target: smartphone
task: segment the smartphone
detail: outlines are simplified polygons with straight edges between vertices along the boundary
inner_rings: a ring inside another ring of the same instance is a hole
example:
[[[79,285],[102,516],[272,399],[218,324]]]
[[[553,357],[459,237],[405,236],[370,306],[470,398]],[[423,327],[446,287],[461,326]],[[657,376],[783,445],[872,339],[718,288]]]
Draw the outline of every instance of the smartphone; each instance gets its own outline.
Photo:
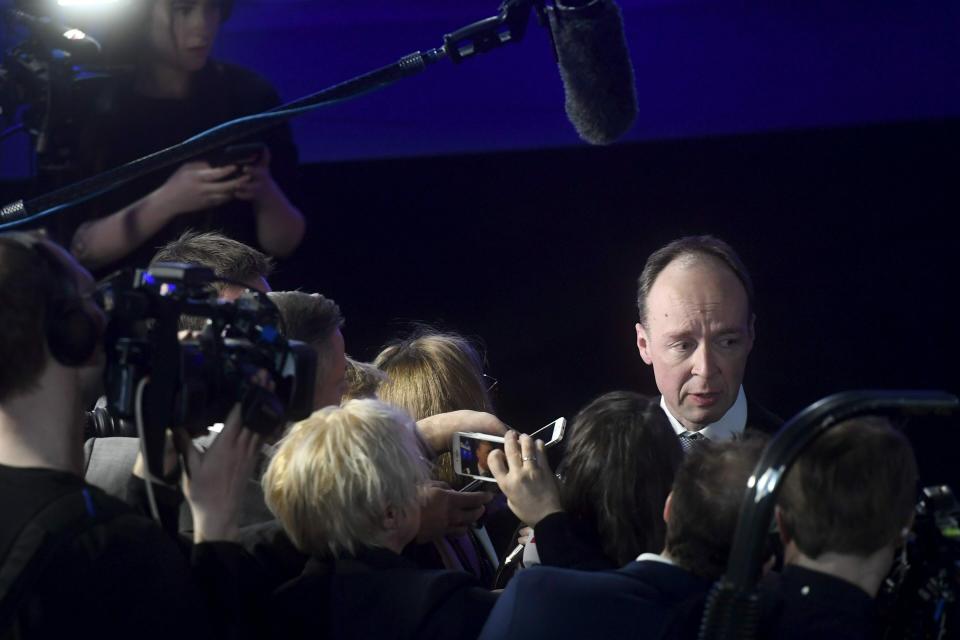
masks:
[[[452,457],[454,471],[458,474],[473,478],[477,480],[465,486],[461,491],[469,491],[474,490],[480,486],[480,482],[495,482],[487,464],[487,458],[493,449],[503,449],[504,441],[502,437],[478,433],[458,432],[453,436]],[[549,437],[544,447],[551,447],[561,440],[565,431],[566,419],[561,417],[529,435],[535,439],[544,440]]]
[[[222,180],[229,180],[240,176],[239,165],[256,164],[266,151],[266,146],[264,143],[256,142],[228,146],[212,155],[208,161],[211,167],[217,168],[232,165],[238,165],[238,170]]]

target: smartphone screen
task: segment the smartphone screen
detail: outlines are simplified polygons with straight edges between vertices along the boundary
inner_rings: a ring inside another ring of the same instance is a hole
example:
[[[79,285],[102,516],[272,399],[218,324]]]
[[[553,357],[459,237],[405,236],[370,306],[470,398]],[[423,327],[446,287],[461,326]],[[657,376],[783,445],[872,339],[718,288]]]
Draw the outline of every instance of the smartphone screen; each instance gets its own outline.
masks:
[[[492,475],[486,462],[487,457],[493,449],[502,449],[504,445],[502,439],[490,440],[480,438],[473,434],[461,432],[457,434],[457,445],[453,452],[456,472],[462,475],[472,476],[477,479],[463,487],[460,491],[473,491],[478,489],[483,483],[492,481]],[[550,448],[562,439],[565,431],[566,422],[565,418],[561,417],[530,434],[532,438],[545,441],[545,447]]]
[[[490,453],[495,449],[503,449],[504,444],[502,440],[495,441],[481,438],[469,434],[459,433],[459,449],[457,453],[460,465],[460,473],[466,475],[492,478],[487,459]]]

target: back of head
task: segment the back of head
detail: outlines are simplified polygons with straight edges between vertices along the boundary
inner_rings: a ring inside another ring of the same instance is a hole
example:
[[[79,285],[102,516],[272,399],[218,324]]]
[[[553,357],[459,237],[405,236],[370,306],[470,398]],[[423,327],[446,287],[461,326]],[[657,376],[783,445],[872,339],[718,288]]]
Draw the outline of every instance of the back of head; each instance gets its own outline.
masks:
[[[267,505],[280,521],[298,549],[312,555],[334,555],[356,552],[360,546],[383,546],[383,520],[388,507],[401,510],[418,508],[418,486],[427,476],[426,464],[421,457],[410,417],[400,410],[375,400],[353,400],[340,407],[328,407],[295,424],[280,443],[262,480]]]
[[[151,265],[161,262],[177,262],[206,267],[212,270],[217,277],[243,284],[258,283],[267,279],[273,271],[273,261],[270,257],[251,247],[217,232],[205,232],[187,231],[177,239],[169,243],[160,249],[151,261]],[[220,292],[229,285],[222,283],[215,283],[215,288]]]
[[[321,384],[328,376],[334,357],[331,338],[345,323],[339,307],[334,301],[317,293],[311,294],[299,291],[268,292],[268,297],[277,307],[283,321],[284,335],[287,339],[298,340],[313,346],[317,350],[318,358],[317,381]]]
[[[380,387],[379,394],[382,399],[404,409],[417,420],[441,413],[465,409],[491,412],[492,404],[484,382],[482,357],[466,338],[456,334],[434,332],[428,329],[419,331],[410,337],[386,347],[375,359],[374,364],[389,377]]]
[[[565,511],[598,530],[606,555],[622,565],[643,552],[659,552],[663,546],[665,529],[662,517],[664,503],[683,457],[679,442],[657,400],[631,392],[612,392],[597,398],[581,410],[570,425],[564,457],[558,470],[561,476],[561,498]]]
[[[752,313],[754,306],[754,289],[751,277],[740,257],[730,245],[721,239],[707,235],[679,238],[662,247],[649,256],[638,279],[637,304],[640,324],[646,325],[647,317],[647,299],[659,274],[670,264],[679,259],[695,260],[700,259],[715,260],[729,268],[741,283],[746,291],[749,309]]]
[[[425,327],[405,339],[383,349],[373,363],[388,377],[379,387],[378,394],[381,399],[405,410],[416,420],[442,413],[464,409],[491,412],[493,408],[483,376],[483,360],[472,344],[465,338],[457,334],[436,332]],[[435,460],[434,476],[458,489],[466,482],[454,473],[450,452],[444,452]]]
[[[666,550],[676,564],[693,573],[709,579],[719,578],[725,570],[742,502],[748,482],[766,443],[766,437],[749,436],[743,439],[719,443],[705,441],[687,455],[677,473],[673,487],[666,539]]]
[[[47,353],[45,332],[47,301],[55,288],[54,274],[38,251],[0,234],[0,312],[2,316],[2,330],[0,334],[0,361],[8,364],[0,367],[0,403],[34,388],[45,369]]]
[[[379,388],[387,379],[386,374],[371,363],[361,362],[347,356],[346,386],[343,396],[343,401],[366,398],[378,398]]]
[[[825,552],[849,554],[865,557],[899,540],[913,513],[917,486],[917,466],[910,443],[886,418],[862,417],[849,420],[830,429],[808,447],[787,474],[779,499],[784,531],[807,557],[815,559]]]

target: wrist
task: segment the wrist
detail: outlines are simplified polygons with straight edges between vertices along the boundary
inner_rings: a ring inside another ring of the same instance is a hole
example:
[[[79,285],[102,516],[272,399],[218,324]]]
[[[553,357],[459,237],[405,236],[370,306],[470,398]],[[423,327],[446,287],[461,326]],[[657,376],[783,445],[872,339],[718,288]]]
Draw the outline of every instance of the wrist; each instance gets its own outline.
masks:
[[[232,518],[226,519],[206,515],[202,511],[192,508],[194,527],[194,543],[221,541],[236,541],[238,537],[239,528]]]
[[[169,222],[182,212],[178,206],[175,197],[170,193],[166,183],[149,194],[141,201],[141,205],[148,215],[159,221],[163,225]]]

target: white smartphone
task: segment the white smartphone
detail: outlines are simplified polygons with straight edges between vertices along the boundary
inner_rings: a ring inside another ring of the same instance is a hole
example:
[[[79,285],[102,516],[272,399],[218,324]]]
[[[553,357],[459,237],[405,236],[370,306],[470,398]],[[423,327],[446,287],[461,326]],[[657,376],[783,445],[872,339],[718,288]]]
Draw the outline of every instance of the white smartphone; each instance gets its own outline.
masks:
[[[492,449],[503,449],[504,441],[502,437],[479,433],[459,432],[454,435],[452,445],[452,460],[455,473],[482,481],[495,482],[487,464],[487,458]],[[543,440],[549,435],[549,440],[545,443],[545,447],[553,446],[563,438],[567,419],[561,417],[531,434],[531,438]],[[471,483],[461,490],[466,491],[476,489],[477,483]]]

